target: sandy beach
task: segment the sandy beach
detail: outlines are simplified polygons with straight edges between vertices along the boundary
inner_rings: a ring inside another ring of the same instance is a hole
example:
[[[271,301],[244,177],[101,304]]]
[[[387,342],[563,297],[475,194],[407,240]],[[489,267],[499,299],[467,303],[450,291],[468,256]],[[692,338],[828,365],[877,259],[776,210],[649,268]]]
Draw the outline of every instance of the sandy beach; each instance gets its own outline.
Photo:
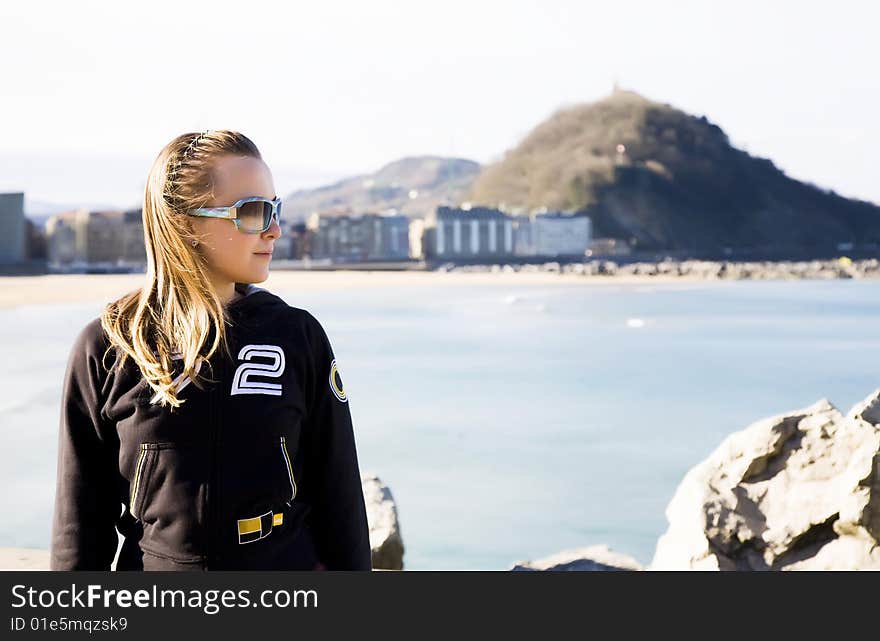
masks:
[[[678,276],[586,276],[575,274],[545,272],[523,273],[487,273],[380,271],[279,271],[271,272],[269,278],[258,285],[277,292],[300,290],[337,290],[379,287],[417,287],[421,285],[503,285],[513,287],[524,285],[604,285],[680,283],[690,281],[706,282],[700,278],[689,278]],[[109,301],[141,286],[145,280],[145,274],[52,274],[33,276],[0,277],[0,309],[28,305]]]
[[[0,548],[0,571],[21,570],[49,570],[49,552],[47,549],[25,548],[17,548],[10,547],[6,548]]]

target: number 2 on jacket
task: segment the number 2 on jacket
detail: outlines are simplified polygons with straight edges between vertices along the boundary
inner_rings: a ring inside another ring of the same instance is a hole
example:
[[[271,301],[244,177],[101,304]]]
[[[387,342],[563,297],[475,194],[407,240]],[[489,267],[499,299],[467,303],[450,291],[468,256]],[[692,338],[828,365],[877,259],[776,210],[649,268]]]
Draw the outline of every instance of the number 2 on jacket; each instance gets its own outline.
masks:
[[[247,345],[241,349],[237,359],[247,361],[238,366],[234,375],[230,394],[265,394],[277,396],[282,395],[282,385],[278,383],[263,382],[258,380],[250,380],[252,376],[277,378],[283,374],[285,366],[285,359],[283,350],[279,347],[274,345]],[[272,359],[273,363],[266,363],[250,362],[253,357],[262,357]]]

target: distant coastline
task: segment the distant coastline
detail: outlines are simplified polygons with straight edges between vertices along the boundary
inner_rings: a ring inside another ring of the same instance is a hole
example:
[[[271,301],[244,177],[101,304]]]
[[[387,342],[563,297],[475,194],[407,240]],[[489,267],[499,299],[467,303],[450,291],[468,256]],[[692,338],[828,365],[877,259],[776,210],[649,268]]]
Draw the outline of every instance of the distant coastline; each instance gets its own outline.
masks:
[[[570,263],[549,262],[541,264],[512,265],[477,265],[441,267],[441,270],[456,272],[509,272],[574,274],[586,277],[642,277],[653,280],[658,277],[739,280],[815,280],[880,278],[880,259],[851,260],[845,256],[837,259],[801,261],[754,261],[750,262],[693,260],[667,260],[656,262],[634,262],[619,264],[612,260],[598,260]]]
[[[268,280],[258,285],[277,292],[399,287],[481,285],[498,284],[514,287],[524,285],[593,285],[650,284],[736,280],[789,280],[880,279],[880,259],[854,260],[841,258],[834,260],[790,262],[665,261],[650,263],[632,263],[620,265],[611,260],[595,260],[588,262],[515,265],[441,265],[438,269],[372,268],[367,264],[352,265],[335,269],[305,270],[277,268],[272,270]],[[0,309],[28,305],[51,305],[88,302],[107,302],[143,285],[144,273],[121,274],[56,274],[0,276]]]

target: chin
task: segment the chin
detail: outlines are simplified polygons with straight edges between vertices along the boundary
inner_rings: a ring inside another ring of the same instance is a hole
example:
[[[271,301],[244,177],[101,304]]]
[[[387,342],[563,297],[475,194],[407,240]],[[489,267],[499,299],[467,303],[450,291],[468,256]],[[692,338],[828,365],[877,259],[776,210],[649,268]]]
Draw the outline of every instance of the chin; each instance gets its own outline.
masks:
[[[252,274],[246,282],[253,283],[261,283],[267,280],[269,275],[269,269],[264,271]]]

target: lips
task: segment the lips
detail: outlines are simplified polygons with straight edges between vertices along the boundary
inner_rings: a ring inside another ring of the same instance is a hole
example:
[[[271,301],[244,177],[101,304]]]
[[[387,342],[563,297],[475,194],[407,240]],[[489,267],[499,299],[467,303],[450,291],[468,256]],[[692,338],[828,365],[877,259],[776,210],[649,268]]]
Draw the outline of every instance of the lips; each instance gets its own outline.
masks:
[[[273,253],[273,251],[271,250],[269,251],[259,252],[255,252],[255,254],[260,255],[267,255],[271,256]]]

